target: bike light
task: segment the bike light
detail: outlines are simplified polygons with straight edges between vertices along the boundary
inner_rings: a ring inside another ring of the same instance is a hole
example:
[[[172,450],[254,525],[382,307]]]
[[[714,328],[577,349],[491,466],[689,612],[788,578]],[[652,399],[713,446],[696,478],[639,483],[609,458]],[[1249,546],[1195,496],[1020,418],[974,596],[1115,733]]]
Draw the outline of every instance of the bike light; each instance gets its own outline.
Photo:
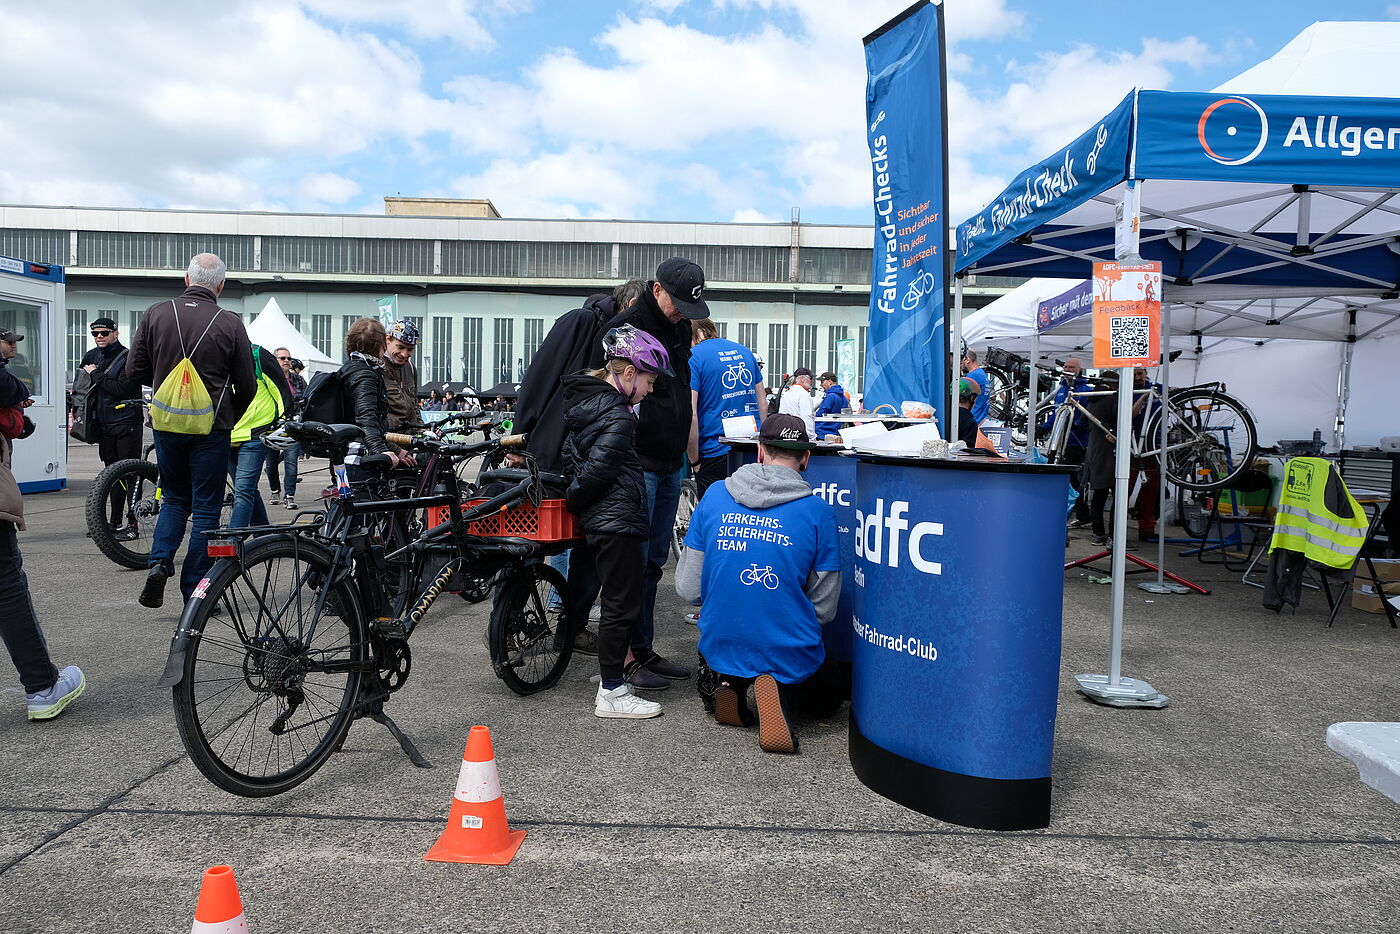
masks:
[[[231,539],[208,539],[207,544],[207,553],[210,558],[236,557],[238,552],[238,541]]]

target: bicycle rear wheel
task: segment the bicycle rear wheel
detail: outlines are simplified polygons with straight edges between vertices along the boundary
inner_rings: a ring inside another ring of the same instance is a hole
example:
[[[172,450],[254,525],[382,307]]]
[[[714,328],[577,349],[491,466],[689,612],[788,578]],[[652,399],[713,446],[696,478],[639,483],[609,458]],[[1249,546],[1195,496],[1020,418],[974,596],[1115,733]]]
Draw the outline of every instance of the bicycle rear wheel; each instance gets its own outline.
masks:
[[[1212,509],[1214,495],[1208,491],[1192,490],[1182,487],[1176,487],[1176,502],[1178,523],[1188,537],[1198,539],[1206,534]]]
[[[1162,472],[1168,481],[1179,487],[1204,491],[1217,489],[1233,481],[1252,466],[1257,450],[1257,436],[1254,420],[1243,403],[1216,389],[1202,387],[1182,389],[1169,397],[1167,444],[1165,454],[1161,459]],[[1156,411],[1149,422],[1144,436],[1145,456],[1158,455],[1162,412]]]
[[[332,563],[324,550],[292,535],[277,535],[255,540],[246,545],[243,559],[220,559],[210,570],[207,589],[189,603],[180,624],[191,633],[181,681],[172,691],[179,734],[194,764],[214,784],[234,794],[250,797],[272,796],[291,789],[314,774],[343,741],[350,726],[370,650],[358,595],[349,577],[343,577],[325,591]]]
[[[681,481],[680,492],[677,509],[672,531],[671,544],[673,555],[678,559],[682,552],[690,521],[698,502],[698,495],[696,481],[690,476]]]
[[[570,624],[568,608],[571,604],[568,586],[562,574],[543,563],[531,563],[512,570],[496,597],[490,622],[490,650],[494,670],[512,691],[521,695],[529,695],[552,687],[561,677],[571,658],[574,648],[575,627]],[[555,612],[550,611],[551,590],[556,592],[563,605]]]
[[[156,520],[160,507],[157,465],[144,459],[134,458],[116,462],[105,468],[94,481],[87,498],[85,511],[88,534],[101,553],[120,566],[135,570],[147,569]],[[120,497],[122,504],[121,529],[110,524],[110,500],[114,494]]]

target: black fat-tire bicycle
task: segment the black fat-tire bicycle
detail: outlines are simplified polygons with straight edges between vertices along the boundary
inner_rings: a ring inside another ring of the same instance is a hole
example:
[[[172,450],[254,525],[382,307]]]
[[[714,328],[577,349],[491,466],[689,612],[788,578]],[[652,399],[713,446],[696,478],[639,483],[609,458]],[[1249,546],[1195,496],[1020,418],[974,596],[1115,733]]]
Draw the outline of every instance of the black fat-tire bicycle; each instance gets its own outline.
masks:
[[[415,765],[428,765],[408,738],[384,712],[385,701],[407,681],[413,664],[408,639],[439,596],[452,591],[473,602],[495,596],[489,631],[493,670],[517,693],[532,693],[554,685],[567,667],[576,634],[566,582],[542,561],[570,542],[543,543],[516,537],[485,537],[468,534],[468,525],[528,500],[538,505],[546,485],[561,481],[532,468],[484,470],[477,479],[488,499],[466,508],[456,468],[461,459],[494,454],[520,436],[458,445],[429,433],[419,437],[389,436],[427,459],[418,486],[409,497],[389,483],[387,456],[361,457],[360,466],[371,478],[351,485],[351,497],[328,499],[325,514],[301,514],[292,526],[220,530],[210,537],[210,551],[220,556],[187,604],[175,634],[160,685],[171,687],[179,734],[196,767],[213,783],[234,794],[257,798],[283,793],[311,777],[342,744],[353,720],[366,716],[388,727]],[[348,444],[363,435],[356,426],[290,423],[284,430],[315,456],[330,456],[341,473]],[[425,514],[437,517],[445,509],[445,521],[411,524],[407,517]],[[565,610],[549,610],[550,590],[559,590]]]
[[[86,523],[89,536],[102,554],[120,566],[135,570],[147,569],[154,531],[161,504],[158,467],[153,461],[145,458],[132,458],[115,462],[102,470],[94,480],[86,501]],[[122,504],[122,526],[113,526],[109,520],[110,504],[114,491],[118,491]]]

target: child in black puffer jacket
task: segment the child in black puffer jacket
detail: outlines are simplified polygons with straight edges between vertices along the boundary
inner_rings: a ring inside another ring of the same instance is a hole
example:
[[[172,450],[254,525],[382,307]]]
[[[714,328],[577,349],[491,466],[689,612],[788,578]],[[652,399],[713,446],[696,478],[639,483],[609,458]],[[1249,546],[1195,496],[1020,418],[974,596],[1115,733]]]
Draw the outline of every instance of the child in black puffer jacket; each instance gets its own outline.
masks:
[[[631,408],[651,392],[657,374],[672,375],[666,351],[651,335],[628,326],[610,330],[604,338],[604,369],[582,372],[562,379],[566,434],[563,452],[564,469],[570,480],[565,503],[581,524],[601,582],[601,617],[598,628],[598,653],[601,681],[595,700],[595,716],[607,718],[642,719],[661,715],[661,705],[635,695],[623,676],[630,631],[641,610],[644,566],[643,543],[649,534],[643,469],[635,445],[636,419]]]

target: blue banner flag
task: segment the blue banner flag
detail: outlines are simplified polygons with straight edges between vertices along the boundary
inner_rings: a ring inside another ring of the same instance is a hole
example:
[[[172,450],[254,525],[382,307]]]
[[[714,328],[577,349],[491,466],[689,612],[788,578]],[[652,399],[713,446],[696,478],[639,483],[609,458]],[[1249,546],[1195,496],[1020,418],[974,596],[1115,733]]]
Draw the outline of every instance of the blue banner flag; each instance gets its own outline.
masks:
[[[897,409],[906,400],[932,403],[942,425],[947,404],[945,304],[947,274],[945,55],[941,6],[921,1],[864,39],[867,65],[867,128],[874,186],[875,232],[864,397],[867,410],[886,402]]]
[[[1382,185],[1400,180],[1400,101],[1393,99],[1143,91],[1139,93],[1137,173],[1140,178],[1156,178],[1289,184]]]
[[[1071,320],[1091,313],[1093,309],[1092,286],[1090,282],[1085,281],[1058,295],[1039,303],[1036,320],[1037,330],[1043,333]]]
[[[1062,150],[1024,171],[988,206],[961,224],[958,229],[958,269],[964,269],[1004,245],[1124,181],[1127,176],[1133,117],[1134,94],[1130,92],[1113,111]]]

